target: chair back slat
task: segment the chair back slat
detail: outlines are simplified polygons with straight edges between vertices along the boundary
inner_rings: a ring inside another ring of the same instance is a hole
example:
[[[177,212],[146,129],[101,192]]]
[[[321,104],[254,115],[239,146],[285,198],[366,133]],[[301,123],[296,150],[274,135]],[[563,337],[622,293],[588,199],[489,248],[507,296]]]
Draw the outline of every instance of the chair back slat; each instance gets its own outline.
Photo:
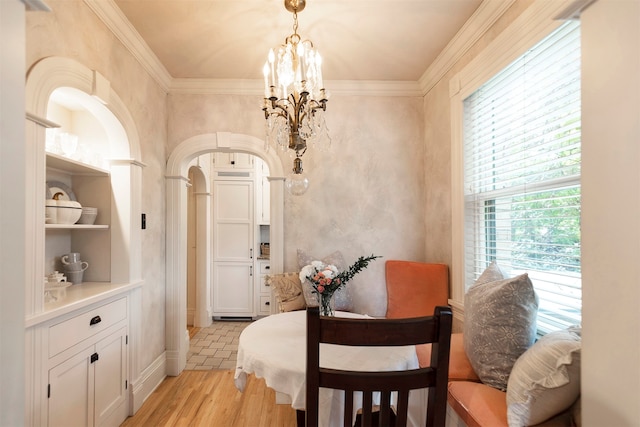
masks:
[[[448,372],[452,315],[449,307],[437,307],[433,316],[396,319],[360,319],[319,316],[318,307],[308,307],[307,312],[307,366],[306,399],[306,426],[317,426],[318,416],[318,392],[320,387],[345,391],[344,414],[344,427],[352,425],[353,403],[353,391],[362,392],[361,420],[364,427],[372,424],[373,393],[380,393],[379,411],[376,415],[379,425],[407,425],[409,391],[418,389],[429,388],[426,418],[426,427],[445,426]],[[401,371],[367,372],[332,369],[319,366],[320,343],[350,346],[403,346],[432,343],[431,366]],[[397,396],[395,406],[392,406],[392,392]]]
[[[353,390],[345,390],[345,394],[344,417],[344,427],[353,427]]]

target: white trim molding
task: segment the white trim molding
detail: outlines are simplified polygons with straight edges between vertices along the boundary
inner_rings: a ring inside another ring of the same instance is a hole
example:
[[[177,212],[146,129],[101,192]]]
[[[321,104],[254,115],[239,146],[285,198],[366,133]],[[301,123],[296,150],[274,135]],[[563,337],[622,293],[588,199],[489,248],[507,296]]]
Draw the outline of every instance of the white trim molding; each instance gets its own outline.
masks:
[[[137,379],[132,381],[130,389],[130,395],[129,404],[130,402],[129,414],[135,414],[146,400],[152,393],[163,381],[166,377],[166,353],[162,353],[159,357],[154,360],[149,366],[145,368]]]
[[[110,30],[123,44],[164,91],[168,92],[171,82],[172,77],[144,40],[128,20],[120,9],[113,0],[84,0],[88,6],[105,24]]]

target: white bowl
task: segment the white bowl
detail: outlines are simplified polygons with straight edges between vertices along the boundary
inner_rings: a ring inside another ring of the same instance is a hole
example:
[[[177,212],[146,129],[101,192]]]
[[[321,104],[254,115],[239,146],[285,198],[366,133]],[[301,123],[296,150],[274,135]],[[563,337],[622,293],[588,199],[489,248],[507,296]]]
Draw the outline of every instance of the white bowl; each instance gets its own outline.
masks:
[[[66,206],[59,206],[55,209],[57,210],[56,214],[56,218],[57,224],[75,224],[81,216],[82,212],[81,208],[78,208]]]
[[[56,200],[50,199],[46,201],[45,214],[45,222],[52,224],[76,224],[82,213],[82,208],[79,202],[72,201]]]
[[[82,224],[93,225],[95,222],[97,215],[97,213],[88,213],[83,211],[80,217],[77,222],[78,224]]]

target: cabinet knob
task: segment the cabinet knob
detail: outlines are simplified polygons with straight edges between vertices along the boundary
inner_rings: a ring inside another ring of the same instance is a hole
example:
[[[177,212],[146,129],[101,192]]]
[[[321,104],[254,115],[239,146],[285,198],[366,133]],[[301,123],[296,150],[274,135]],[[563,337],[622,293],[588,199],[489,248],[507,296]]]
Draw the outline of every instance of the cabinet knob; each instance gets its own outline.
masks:
[[[101,322],[101,318],[99,315],[94,317],[90,320],[90,326],[92,326]]]
[[[270,304],[270,302],[268,301],[264,303],[266,304],[264,305],[269,306]]]
[[[99,356],[98,353],[95,353],[91,355],[90,359],[90,363],[93,363],[99,360]]]
[[[266,267],[265,265],[265,270],[269,270],[270,268],[270,267],[268,264]]]

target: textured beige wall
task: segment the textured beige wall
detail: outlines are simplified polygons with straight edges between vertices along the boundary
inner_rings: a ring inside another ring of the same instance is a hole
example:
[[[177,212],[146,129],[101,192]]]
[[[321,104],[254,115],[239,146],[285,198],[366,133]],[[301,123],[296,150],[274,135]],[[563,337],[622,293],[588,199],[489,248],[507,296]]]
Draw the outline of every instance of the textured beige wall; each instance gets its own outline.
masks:
[[[340,249],[349,265],[361,255],[375,254],[385,256],[355,278],[351,284],[357,311],[383,316],[386,310],[386,294],[384,278],[384,259],[424,260],[424,205],[422,100],[418,98],[394,97],[350,97],[333,95],[328,105],[326,116],[332,139],[332,149],[327,153],[314,152],[311,148],[303,157],[305,170],[311,182],[308,192],[300,197],[285,196],[284,267],[286,271],[298,271],[296,253],[299,247],[320,258]],[[169,96],[169,138],[171,150],[190,136],[219,131],[238,133],[264,138],[264,117],[260,109],[260,97],[208,95],[174,95]],[[291,167],[291,160],[285,156],[282,164],[287,172]]]
[[[424,98],[425,156],[424,176],[425,184],[425,259],[429,262],[445,263],[451,267],[452,259],[451,166],[451,106],[449,92],[449,80],[474,58],[519,15],[530,6],[533,0],[518,0],[505,13],[456,63],[428,92]]]
[[[87,6],[80,0],[46,0],[53,12],[27,12],[26,31],[26,48],[27,70],[40,59],[51,56],[60,56],[74,59],[91,69],[97,70],[109,80],[112,88],[122,100],[130,112],[137,127],[140,143],[142,161],[147,165],[142,171],[142,212],[147,213],[147,228],[142,234],[142,275],[144,282],[142,301],[143,307],[142,320],[141,365],[146,367],[165,350],[164,326],[165,320],[165,193],[164,174],[167,154],[166,145],[166,95],[157,84],[143,69],[135,59]]]

